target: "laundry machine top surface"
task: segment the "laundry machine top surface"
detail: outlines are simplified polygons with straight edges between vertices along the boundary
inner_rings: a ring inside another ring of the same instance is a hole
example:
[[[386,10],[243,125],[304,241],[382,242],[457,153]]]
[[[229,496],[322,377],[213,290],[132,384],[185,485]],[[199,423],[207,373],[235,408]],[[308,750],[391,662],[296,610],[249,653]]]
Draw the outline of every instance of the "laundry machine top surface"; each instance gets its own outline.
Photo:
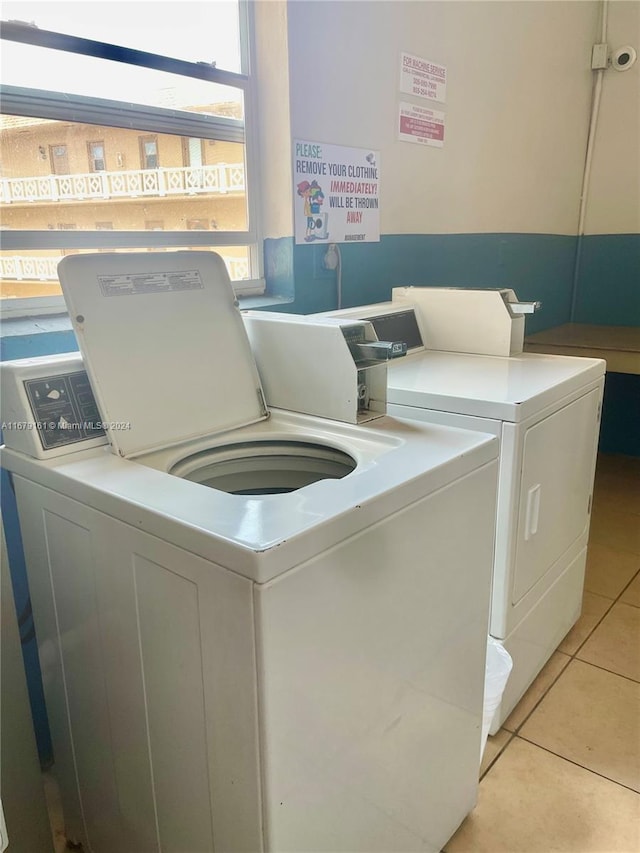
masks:
[[[434,351],[424,351],[409,355],[404,360],[390,364],[388,372],[388,403],[488,418],[517,423],[546,407],[560,401],[578,389],[601,380],[605,370],[605,362],[599,359],[557,356],[528,353],[510,356],[492,356]]]
[[[497,438],[480,433],[383,416],[364,425],[352,425],[274,409],[269,420],[128,460],[115,455],[105,446],[42,460],[6,447],[0,448],[0,462],[13,473],[208,559],[259,582],[267,581],[445,487],[497,459]],[[279,494],[232,493],[171,473],[177,465],[219,449],[225,453],[240,445],[250,448],[269,442],[311,447],[314,456],[318,448],[352,459],[354,466],[342,476],[325,477]]]

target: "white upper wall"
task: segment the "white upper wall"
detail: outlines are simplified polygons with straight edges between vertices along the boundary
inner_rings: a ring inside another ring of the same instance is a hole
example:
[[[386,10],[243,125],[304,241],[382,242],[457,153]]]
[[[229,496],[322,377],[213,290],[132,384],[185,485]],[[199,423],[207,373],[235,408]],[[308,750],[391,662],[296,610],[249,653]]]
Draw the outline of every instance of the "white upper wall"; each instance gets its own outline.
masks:
[[[293,233],[292,173],[291,152],[291,126],[289,96],[289,78],[287,24],[287,0],[257,0],[253,7],[255,31],[255,89],[256,113],[258,120],[258,164],[260,175],[260,200],[262,229],[264,238],[288,236]]]
[[[261,149],[262,203],[266,238],[292,235],[291,138],[296,138],[381,151],[381,232],[386,234],[507,232],[576,234],[592,92],[591,47],[599,35],[601,0],[538,0],[534,2],[478,0],[257,0],[257,70]],[[634,188],[639,181],[640,63],[625,73],[606,71],[586,223],[589,233],[638,232],[640,213]],[[443,105],[405,95],[399,89],[400,52],[408,52],[448,67],[447,102]],[[398,104],[401,100],[443,111],[446,117],[445,147],[439,149],[397,141]],[[640,49],[638,30],[640,3],[635,0],[609,3],[609,45],[632,44]]]
[[[596,2],[486,2],[442,2],[295,0],[288,4],[289,60],[292,137],[381,150],[381,232],[386,233],[525,232],[572,234],[576,231],[591,89],[590,51],[597,29],[599,6]],[[399,89],[400,52],[408,52],[447,67],[447,103],[443,105],[403,95]],[[397,109],[401,99],[443,111],[446,115],[445,146],[441,149],[397,141]]]
[[[585,234],[640,233],[640,59],[624,73],[610,69],[605,72],[595,142],[585,224]],[[615,1],[608,4],[607,42],[612,52],[626,45],[634,46],[640,57],[640,2]]]

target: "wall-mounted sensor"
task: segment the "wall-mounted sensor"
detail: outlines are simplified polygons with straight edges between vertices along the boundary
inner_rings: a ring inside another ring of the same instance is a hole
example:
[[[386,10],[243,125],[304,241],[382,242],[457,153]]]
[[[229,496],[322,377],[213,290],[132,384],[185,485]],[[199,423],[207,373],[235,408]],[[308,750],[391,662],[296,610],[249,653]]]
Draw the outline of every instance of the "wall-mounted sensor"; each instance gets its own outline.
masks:
[[[614,69],[618,71],[625,71],[632,67],[636,61],[637,57],[636,51],[633,47],[626,45],[614,51],[611,60],[611,64]]]

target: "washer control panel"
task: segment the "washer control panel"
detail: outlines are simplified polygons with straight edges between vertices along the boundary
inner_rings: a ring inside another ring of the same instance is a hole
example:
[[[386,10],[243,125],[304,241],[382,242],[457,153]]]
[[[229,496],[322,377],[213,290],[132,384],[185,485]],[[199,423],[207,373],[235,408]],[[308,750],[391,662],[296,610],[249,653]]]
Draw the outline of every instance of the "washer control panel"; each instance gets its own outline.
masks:
[[[4,362],[0,367],[2,398],[2,434],[6,447],[37,458],[50,458],[109,443],[105,431],[91,386],[80,353],[74,353]]]
[[[104,434],[95,399],[85,370],[68,374],[49,376],[39,379],[24,380],[24,387],[43,449],[48,449],[106,435]]]

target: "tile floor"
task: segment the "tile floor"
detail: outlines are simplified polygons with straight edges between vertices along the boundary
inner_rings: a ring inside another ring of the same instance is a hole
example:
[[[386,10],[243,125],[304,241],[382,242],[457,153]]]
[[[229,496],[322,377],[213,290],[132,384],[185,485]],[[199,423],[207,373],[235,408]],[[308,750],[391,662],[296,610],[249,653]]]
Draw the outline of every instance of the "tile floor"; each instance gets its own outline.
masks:
[[[598,458],[582,615],[495,737],[490,737],[483,760],[478,805],[444,849],[448,853],[638,853],[640,849],[640,459],[601,454]]]
[[[582,615],[499,731],[488,743],[483,761],[478,805],[446,847],[448,853],[640,853],[640,459],[600,454],[598,462]],[[52,818],[56,853],[62,853],[65,843],[55,786],[47,790]]]

